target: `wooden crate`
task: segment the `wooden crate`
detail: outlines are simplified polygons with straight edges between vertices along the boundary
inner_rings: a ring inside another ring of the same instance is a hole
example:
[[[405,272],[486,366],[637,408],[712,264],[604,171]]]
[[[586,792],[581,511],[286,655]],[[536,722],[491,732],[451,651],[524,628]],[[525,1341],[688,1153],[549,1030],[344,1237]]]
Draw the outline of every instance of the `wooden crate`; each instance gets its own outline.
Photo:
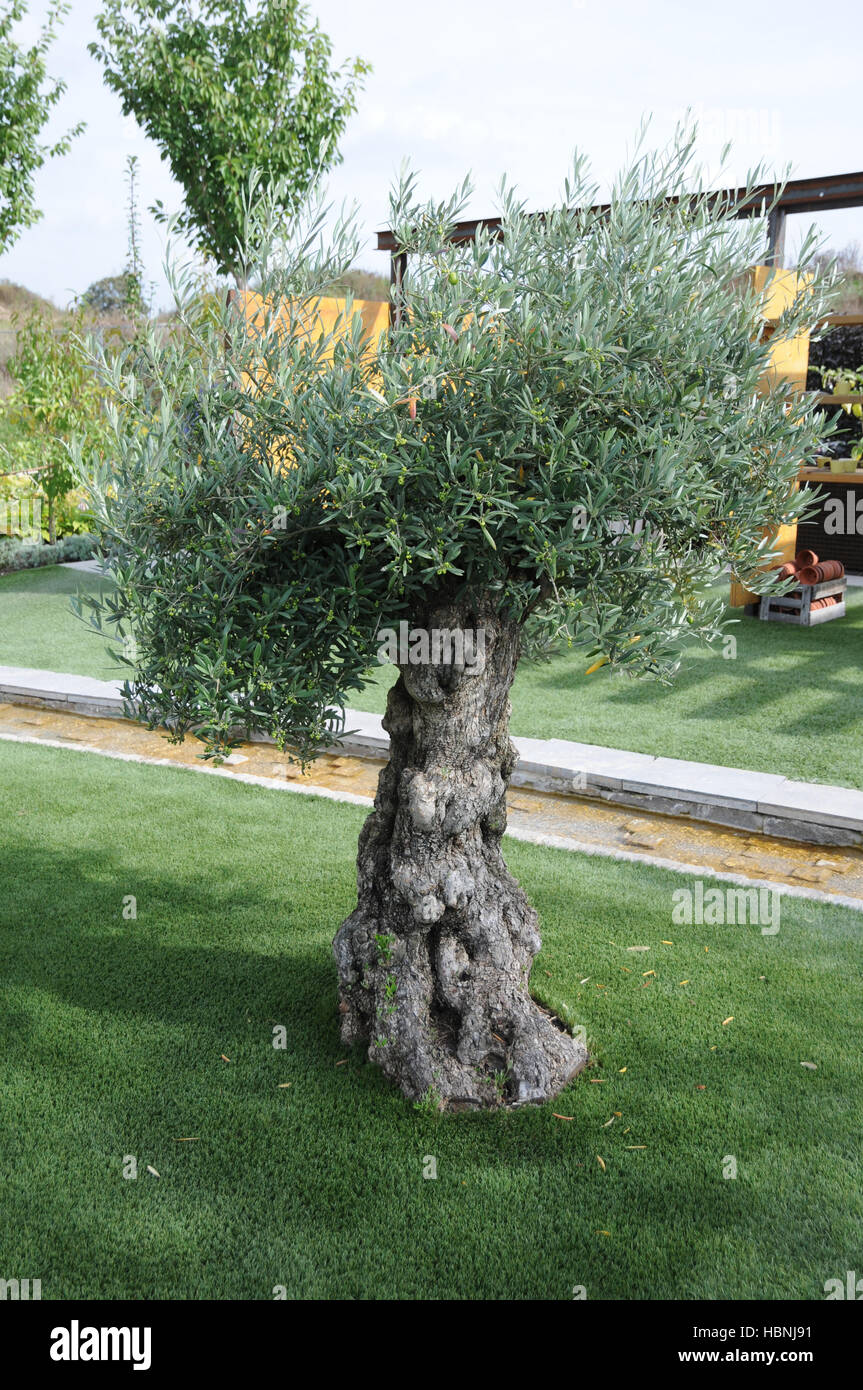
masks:
[[[809,627],[844,616],[845,610],[846,577],[813,585],[802,586],[797,597],[794,592],[781,597],[771,595],[763,597],[760,602],[758,615],[761,620],[790,623]],[[811,605],[814,600],[839,595],[839,602],[828,607],[812,611]],[[791,613],[779,611],[780,607],[794,609]]]

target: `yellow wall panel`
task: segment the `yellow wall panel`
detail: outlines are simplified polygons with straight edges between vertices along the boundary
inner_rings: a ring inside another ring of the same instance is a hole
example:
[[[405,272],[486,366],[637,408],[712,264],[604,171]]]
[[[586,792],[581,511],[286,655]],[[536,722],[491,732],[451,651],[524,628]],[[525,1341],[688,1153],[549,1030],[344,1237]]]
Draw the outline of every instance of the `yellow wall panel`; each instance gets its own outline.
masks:
[[[775,323],[806,284],[809,277],[801,277],[796,271],[779,269],[768,266],[756,266],[750,270],[750,280],[753,287],[764,294],[762,311],[765,321],[764,333],[769,338]],[[760,391],[765,392],[786,381],[796,391],[805,391],[808,368],[809,346],[809,332],[803,332],[791,339],[778,342],[771,349],[769,366],[761,378]],[[781,558],[774,561],[773,566],[793,559],[797,548],[797,523],[779,528],[773,538],[773,548],[779,551]],[[758,596],[747,590],[736,578],[732,577],[730,603],[731,607],[741,607],[756,601]]]

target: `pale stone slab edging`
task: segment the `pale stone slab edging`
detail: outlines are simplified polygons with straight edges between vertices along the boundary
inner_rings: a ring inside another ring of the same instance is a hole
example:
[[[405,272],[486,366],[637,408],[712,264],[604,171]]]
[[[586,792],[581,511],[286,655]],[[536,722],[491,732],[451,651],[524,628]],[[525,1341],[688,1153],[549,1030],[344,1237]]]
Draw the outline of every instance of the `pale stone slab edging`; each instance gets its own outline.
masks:
[[[730,883],[746,888],[764,888],[782,895],[847,908],[863,913],[863,900],[848,895],[829,893],[815,888],[756,877],[750,878],[735,872],[718,870],[707,866],[648,854],[615,846],[605,846],[567,836],[535,831],[509,825],[504,834],[511,839],[565,851],[664,869],[677,873]],[[331,801],[373,808],[373,798],[346,791],[279,781],[272,778],[235,772],[225,767],[179,764],[169,759],[155,759],[148,756],[78,744],[72,748],[65,742],[37,737],[0,732],[0,741],[59,749],[64,752],[89,754],[127,762],[170,768],[176,771],[218,776],[271,790],[315,797]]]
[[[675,816],[682,816],[808,843],[841,846],[863,845],[863,792],[824,784],[805,783],[772,774],[662,757],[558,739],[544,740],[515,736],[519,759],[512,781],[514,785],[592,799]],[[123,718],[122,683],[27,668],[0,666],[0,701],[52,708],[76,714]],[[378,715],[348,709],[338,751],[359,756],[387,758],[389,741]],[[254,741],[271,743],[267,737],[256,734]]]

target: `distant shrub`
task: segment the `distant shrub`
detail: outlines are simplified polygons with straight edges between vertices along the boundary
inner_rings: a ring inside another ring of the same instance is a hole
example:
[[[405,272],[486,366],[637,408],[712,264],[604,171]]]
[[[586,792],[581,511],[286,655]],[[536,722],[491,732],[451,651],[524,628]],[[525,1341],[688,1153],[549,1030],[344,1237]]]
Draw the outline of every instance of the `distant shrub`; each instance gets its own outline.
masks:
[[[141,289],[138,276],[128,271],[118,275],[104,277],[90,285],[81,297],[81,303],[99,316],[126,312],[141,301]]]
[[[91,534],[67,536],[54,544],[36,544],[0,537],[0,572],[13,572],[25,569],[93,558],[96,553],[98,541],[97,537]]]
[[[333,283],[329,292],[340,297],[348,291],[355,297],[370,301],[388,301],[390,297],[388,278],[373,271],[359,270],[349,270]]]
[[[10,471],[30,474],[47,499],[49,542],[57,540],[59,508],[65,495],[76,486],[66,446],[74,435],[97,451],[106,437],[107,424],[99,385],[80,342],[87,326],[82,310],[69,317],[59,326],[44,312],[36,308],[17,324],[16,353],[7,366],[15,386],[3,407]]]
[[[855,242],[834,252],[827,250],[816,255],[813,263],[822,270],[827,270],[834,262],[839,275],[837,300],[831,311],[840,314],[858,314],[863,312],[863,254],[859,243]]]

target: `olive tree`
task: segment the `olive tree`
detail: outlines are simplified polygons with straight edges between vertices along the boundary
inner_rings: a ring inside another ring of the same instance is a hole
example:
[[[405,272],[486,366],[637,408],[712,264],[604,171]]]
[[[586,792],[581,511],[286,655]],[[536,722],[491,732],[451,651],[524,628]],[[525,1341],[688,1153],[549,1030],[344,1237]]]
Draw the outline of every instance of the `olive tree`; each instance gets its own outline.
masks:
[[[586,663],[669,679],[687,639],[717,640],[724,607],[713,585],[730,564],[747,577],[770,557],[766,533],[801,510],[792,485],[820,430],[811,404],[780,389],[757,395],[767,360],[756,295],[741,277],[764,250],[763,225],[733,221],[734,205],[693,194],[692,146],[684,141],[664,155],[639,155],[601,212],[583,162],[577,159],[559,206],[533,217],[510,188],[501,188],[502,229],[456,246],[448,235],[470,192],[466,186],[442,205],[422,204],[409,174],[392,195],[392,227],[409,259],[394,329],[370,353],[350,301],[331,334],[314,333],[314,300],[354,259],[349,220],[323,246],[322,216],[281,242],[269,200],[258,200],[246,221],[249,266],[269,306],[251,330],[234,300],[210,318],[183,304],[184,342],[150,343],[143,379],[140,357],[104,368],[115,402],[113,456],[89,475],[117,592],[103,600],[103,613],[134,634],[137,656],[126,694],[139,718],[203,740],[203,756],[221,756],[245,730],[262,730],[304,762],[339,738],[346,708],[385,648],[399,665],[384,719],[391,751],[359,843],[357,907],[335,934],[343,1040],[360,1044],[407,1095],[480,1106],[541,1101],[557,1093],[586,1062],[585,1048],[530,998],[528,977],[540,943],[537,915],[501,856],[508,784],[517,758],[508,733],[509,693],[526,635],[580,644]],[[785,313],[772,342],[791,336],[823,311],[816,281]]]

